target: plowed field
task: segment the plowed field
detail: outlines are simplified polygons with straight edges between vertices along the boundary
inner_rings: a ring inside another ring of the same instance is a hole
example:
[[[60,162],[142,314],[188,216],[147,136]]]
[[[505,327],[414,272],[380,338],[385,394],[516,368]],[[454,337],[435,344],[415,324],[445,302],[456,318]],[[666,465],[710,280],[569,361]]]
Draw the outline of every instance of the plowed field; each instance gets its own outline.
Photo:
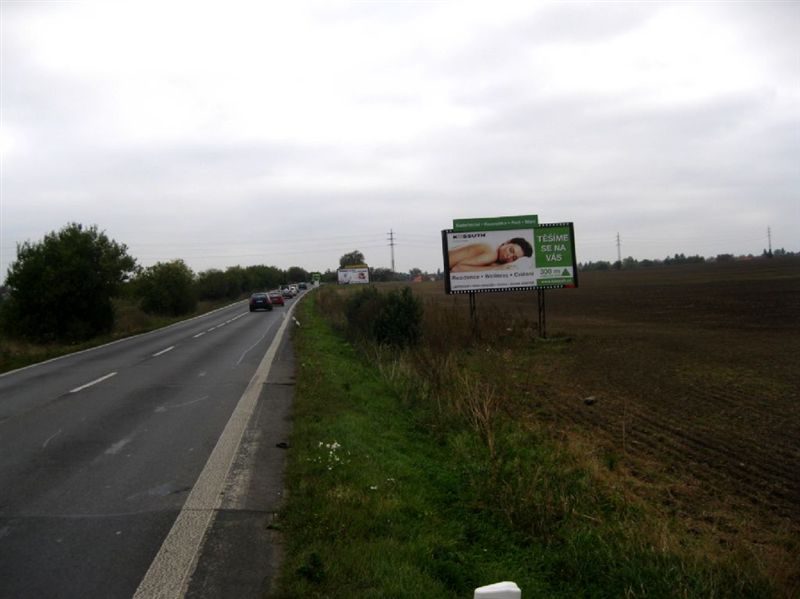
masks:
[[[700,532],[712,532],[723,546],[745,536],[751,543],[781,544],[797,557],[800,519],[800,258],[777,258],[709,264],[652,267],[637,270],[581,273],[579,289],[546,291],[548,341],[534,340],[537,309],[535,293],[486,293],[476,296],[481,336],[502,335],[508,339],[507,349],[495,350],[503,371],[493,378],[509,399],[516,417],[546,420],[556,429],[579,434],[612,469],[624,470],[634,492],[658,502],[667,514],[678,516]],[[427,301],[447,306],[454,316],[468,312],[467,297],[444,297],[432,287],[420,290]],[[782,576],[798,582],[799,565],[786,564]]]
[[[800,522],[800,261],[786,259],[676,267],[613,273],[587,273],[578,290],[560,290],[547,293],[549,328],[574,336],[568,359],[558,362],[562,382],[556,394],[545,393],[548,411],[603,433],[610,447],[619,446],[623,451],[650,456],[674,471],[685,472],[703,483],[708,493],[746,500],[759,508]],[[592,395],[596,401],[590,406],[584,400]]]

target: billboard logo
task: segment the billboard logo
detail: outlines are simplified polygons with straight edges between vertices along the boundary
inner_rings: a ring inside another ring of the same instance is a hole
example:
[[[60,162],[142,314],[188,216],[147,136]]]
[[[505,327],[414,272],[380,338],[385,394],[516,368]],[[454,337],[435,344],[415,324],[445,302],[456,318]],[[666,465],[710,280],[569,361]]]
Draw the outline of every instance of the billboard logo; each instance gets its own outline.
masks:
[[[487,237],[485,233],[465,233],[461,234],[454,234],[452,238],[455,239],[464,239],[483,238]]]

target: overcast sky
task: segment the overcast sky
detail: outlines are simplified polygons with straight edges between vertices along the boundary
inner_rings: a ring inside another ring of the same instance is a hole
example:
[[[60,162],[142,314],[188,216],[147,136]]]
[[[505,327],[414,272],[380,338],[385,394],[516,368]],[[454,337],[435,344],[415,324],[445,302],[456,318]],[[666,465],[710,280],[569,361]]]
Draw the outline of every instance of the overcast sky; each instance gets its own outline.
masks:
[[[394,232],[396,271],[442,269],[440,232],[458,218],[538,214],[540,222],[574,221],[579,261],[616,260],[618,232],[623,256],[658,259],[673,254],[762,253],[770,228],[773,248],[800,249],[800,2],[508,2],[370,1],[355,2],[1,1],[0,137],[0,279],[15,258],[17,243],[37,240],[71,222],[99,226],[144,266],[181,257],[194,271],[261,264],[317,270],[336,269],[340,255],[358,248],[373,267],[390,267],[389,232]]]

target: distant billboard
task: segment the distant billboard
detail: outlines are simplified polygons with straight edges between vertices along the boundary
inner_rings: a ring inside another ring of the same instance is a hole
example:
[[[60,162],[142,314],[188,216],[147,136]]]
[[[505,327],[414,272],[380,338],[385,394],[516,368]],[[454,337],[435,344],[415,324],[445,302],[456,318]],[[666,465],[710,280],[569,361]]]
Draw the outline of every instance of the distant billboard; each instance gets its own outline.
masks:
[[[369,284],[369,269],[365,264],[363,266],[350,266],[338,269],[338,284]]]
[[[442,240],[445,270],[445,289],[448,294],[479,292],[512,291],[577,287],[577,267],[574,248],[573,223],[534,224],[535,217],[502,217],[497,219],[470,219],[476,222],[461,230],[455,230],[456,223],[461,221],[454,221],[454,229],[442,231]],[[525,219],[522,227],[511,228],[511,224],[514,220]]]

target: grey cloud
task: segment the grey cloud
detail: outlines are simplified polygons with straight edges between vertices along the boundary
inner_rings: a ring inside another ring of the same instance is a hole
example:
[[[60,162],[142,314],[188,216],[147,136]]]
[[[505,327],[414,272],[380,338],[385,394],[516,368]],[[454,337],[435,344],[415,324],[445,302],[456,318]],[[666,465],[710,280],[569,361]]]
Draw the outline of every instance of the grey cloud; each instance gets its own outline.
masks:
[[[549,42],[583,44],[607,41],[634,30],[653,18],[654,8],[658,3],[649,3],[572,2],[568,3],[553,3],[547,4],[529,19],[517,26],[518,35],[522,38],[539,43]]]
[[[746,82],[741,93],[709,91],[704,100],[673,102],[651,91],[626,94],[545,94],[534,78],[539,48],[563,45],[572,49],[603,44],[646,24],[666,4],[640,3],[552,3],[513,23],[476,25],[469,36],[441,43],[413,37],[418,27],[446,12],[448,4],[356,3],[310,15],[308,23],[326,26],[370,52],[359,33],[389,27],[409,34],[392,38],[399,46],[383,51],[378,83],[370,81],[371,70],[353,84],[356,106],[406,118],[429,105],[451,106],[465,116],[409,136],[371,138],[363,132],[324,143],[277,141],[229,129],[221,107],[200,106],[208,120],[190,136],[161,142],[120,138],[113,83],[51,70],[33,62],[16,33],[5,38],[3,82],[4,122],[21,134],[19,146],[4,159],[3,253],[15,240],[38,237],[73,220],[100,226],[147,262],[185,256],[196,270],[239,263],[297,264],[312,269],[334,266],[343,252],[361,248],[374,266],[388,266],[388,229],[398,232],[398,267],[441,267],[438,231],[458,217],[537,213],[545,220],[574,220],[582,259],[615,259],[614,235],[621,231],[626,254],[659,258],[671,251],[740,251],[751,246],[735,240],[753,233],[756,245],[770,223],[778,239],[796,238],[800,187],[798,113],[788,100],[798,90],[797,9],[774,3],[703,5],[701,10],[750,40],[755,63],[765,69],[758,85]],[[394,73],[400,81],[423,82],[422,88],[392,86]],[[673,222],[681,222],[688,242],[674,238]],[[328,109],[325,96],[318,98],[320,111]],[[297,75],[314,79],[314,70]]]

